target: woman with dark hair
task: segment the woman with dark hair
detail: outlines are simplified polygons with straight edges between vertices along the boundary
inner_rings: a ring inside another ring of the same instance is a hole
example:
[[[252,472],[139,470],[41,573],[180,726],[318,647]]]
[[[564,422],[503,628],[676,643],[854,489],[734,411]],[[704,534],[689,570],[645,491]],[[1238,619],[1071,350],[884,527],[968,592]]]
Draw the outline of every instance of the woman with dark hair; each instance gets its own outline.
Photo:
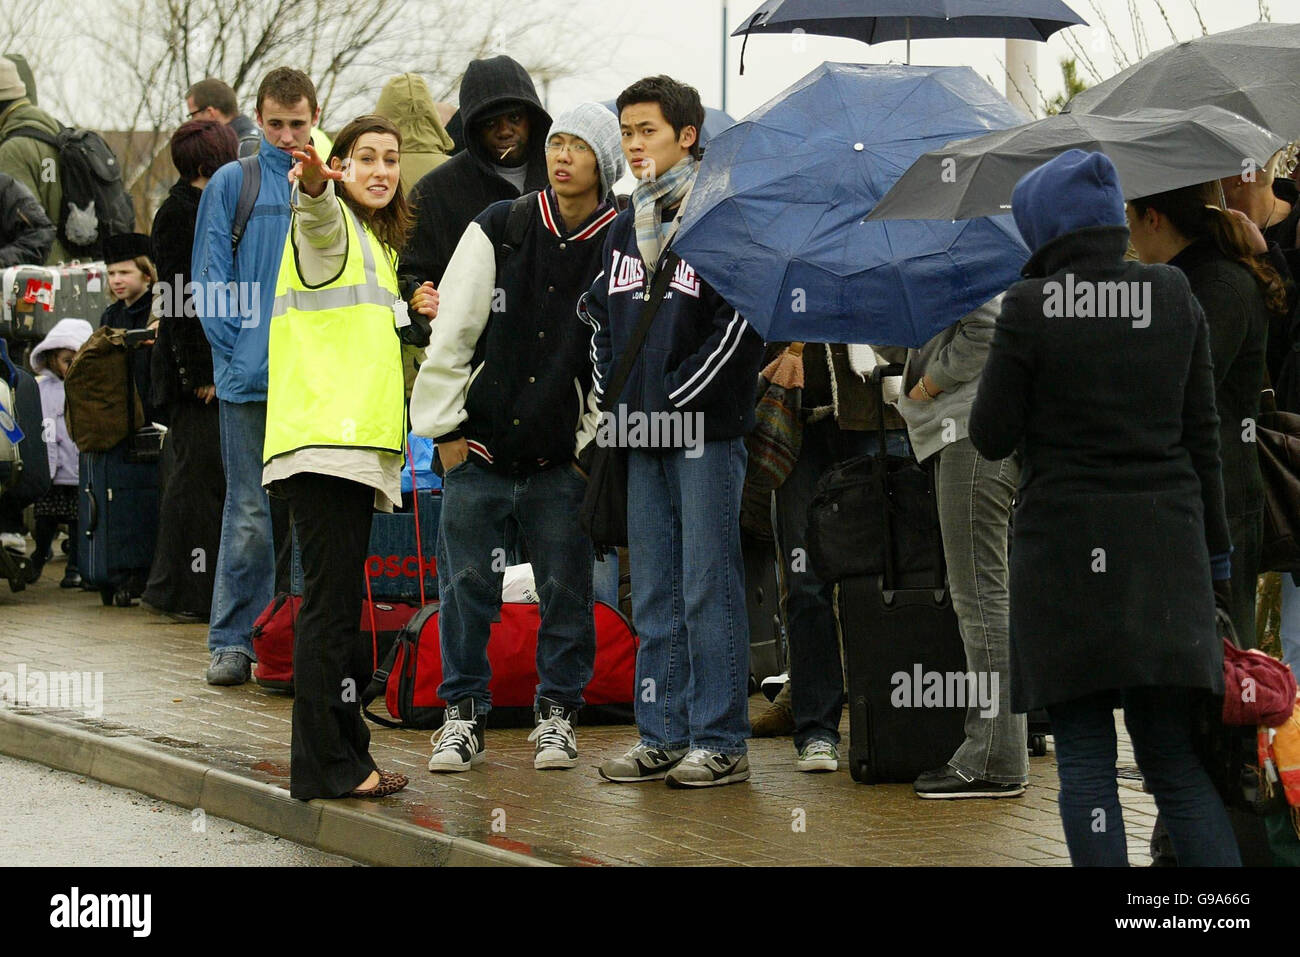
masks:
[[[153,311],[159,322],[157,339],[151,355],[151,401],[169,428],[163,443],[158,541],[143,601],[181,620],[207,621],[210,612],[225,493],[211,350],[187,292],[196,219],[203,188],[219,167],[236,158],[238,142],[232,128],[213,119],[185,122],[173,136],[170,147],[171,157],[180,175],[152,221],[151,248],[159,276]]]
[[[1208,320],[1220,435],[1220,449],[1226,510],[1232,546],[1232,578],[1217,588],[1243,644],[1249,647],[1255,644],[1255,601],[1262,529],[1263,493],[1254,428],[1264,381],[1270,312],[1285,313],[1286,291],[1275,269],[1255,256],[1255,237],[1262,246],[1257,227],[1216,205],[1220,196],[1216,181],[1132,200],[1126,208],[1132,243],[1143,263],[1166,263],[1182,271]]]
[[[357,638],[363,603],[363,570],[373,510],[391,511],[401,500],[402,448],[406,434],[404,384],[398,329],[410,321],[399,290],[394,260],[410,229],[411,217],[400,180],[401,133],[387,119],[371,114],[352,120],[337,136],[326,164],[310,144],[294,152],[292,220],[280,265],[269,337],[268,389],[263,484],[289,502],[303,569],[303,601],[295,629],[290,792],[294,798],[381,797],[406,787],[406,776],[376,769],[357,696],[371,670]]]
[[[1223,653],[1215,625],[1213,581],[1228,579],[1230,546],[1219,461],[1214,379],[1205,314],[1180,271],[1123,260],[1129,238],[1118,174],[1104,154],[1069,150],[1023,177],[1012,192],[1012,216],[1033,254],[1004,298],[969,423],[970,440],[985,459],[1001,460],[1019,448],[1023,460],[1010,549],[1011,708],[1019,714],[1046,707],[1055,736],[1061,819],[1073,865],[1126,866],[1129,858],[1116,777],[1117,737],[1113,710],[1121,706],[1136,758],[1184,866],[1237,866],[1240,858],[1226,810],[1193,745],[1193,729],[1209,693],[1223,695]]]

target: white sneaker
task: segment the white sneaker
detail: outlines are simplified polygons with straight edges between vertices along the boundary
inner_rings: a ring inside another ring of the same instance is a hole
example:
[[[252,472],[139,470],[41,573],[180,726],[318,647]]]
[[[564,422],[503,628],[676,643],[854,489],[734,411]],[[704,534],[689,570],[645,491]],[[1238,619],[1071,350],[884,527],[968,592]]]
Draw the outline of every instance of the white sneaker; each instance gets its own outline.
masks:
[[[572,768],[577,765],[578,752],[576,746],[576,736],[571,723],[576,716],[576,709],[567,709],[550,699],[540,698],[535,715],[536,726],[527,740],[536,742],[534,768],[539,770]]]
[[[485,760],[484,724],[485,715],[475,713],[473,698],[467,698],[446,707],[444,724],[431,738],[434,749],[427,767],[432,772],[459,772],[466,771]]]

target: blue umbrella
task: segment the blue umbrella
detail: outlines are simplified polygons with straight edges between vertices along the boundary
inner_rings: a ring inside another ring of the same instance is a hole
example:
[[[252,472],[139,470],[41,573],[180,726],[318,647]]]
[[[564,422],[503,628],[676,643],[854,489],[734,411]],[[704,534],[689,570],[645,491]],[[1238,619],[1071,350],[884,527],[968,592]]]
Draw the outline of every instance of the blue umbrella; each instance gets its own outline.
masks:
[[[703,128],[699,133],[700,142],[701,146],[727,128],[733,125],[735,121],[730,115],[719,109],[705,107],[705,115]],[[604,106],[617,116],[616,100],[611,100],[603,103]]]
[[[716,138],[707,151],[674,248],[767,339],[916,346],[1013,283],[1029,254],[1008,215],[960,222],[912,221],[863,222],[878,200],[919,156],[952,140],[1023,124],[1028,119],[967,67],[915,67],[826,63]]]
[[[1055,31],[1086,23],[1061,0],[767,0],[732,33],[732,37],[754,33],[805,33],[849,37],[869,44],[907,39],[909,46],[912,39],[951,38],[1007,38],[1046,41]]]

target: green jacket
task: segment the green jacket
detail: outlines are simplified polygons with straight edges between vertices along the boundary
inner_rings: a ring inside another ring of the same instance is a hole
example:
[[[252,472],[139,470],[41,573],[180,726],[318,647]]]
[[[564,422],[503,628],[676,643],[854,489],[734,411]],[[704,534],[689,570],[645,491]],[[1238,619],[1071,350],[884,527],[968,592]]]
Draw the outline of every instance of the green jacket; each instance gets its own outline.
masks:
[[[8,139],[10,132],[21,126],[34,126],[54,134],[60,131],[61,125],[46,112],[34,106],[25,97],[14,100],[0,116],[0,170],[8,173],[25,186],[38,198],[51,222],[58,226],[63,193],[56,176],[58,153],[53,147],[26,136],[14,136]],[[45,264],[53,264],[71,259],[57,235]]]
[[[402,134],[401,155],[401,182],[408,198],[419,179],[448,159],[454,147],[454,142],[441,123],[436,106],[423,77],[414,73],[405,73],[391,78],[383,88],[374,111],[392,122]]]

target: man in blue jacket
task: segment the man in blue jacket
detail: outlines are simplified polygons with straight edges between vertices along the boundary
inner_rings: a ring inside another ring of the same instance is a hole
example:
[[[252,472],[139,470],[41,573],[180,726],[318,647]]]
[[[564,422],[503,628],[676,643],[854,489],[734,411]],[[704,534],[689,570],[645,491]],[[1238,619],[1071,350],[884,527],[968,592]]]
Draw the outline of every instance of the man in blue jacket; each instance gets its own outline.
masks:
[[[676,261],[667,251],[699,169],[698,133],[705,117],[697,90],[660,75],[636,82],[617,101],[624,154],[639,181],[630,206],[614,221],[604,248],[604,269],[578,307],[594,330],[597,393],[603,392],[638,322],[653,278],[662,269],[674,270],[662,302],[621,394],[613,420],[603,419],[595,440],[628,447],[628,534],[633,586],[633,616],[642,640],[637,658],[636,715],[641,741],[623,756],[603,763],[599,773],[613,782],[665,779],[671,787],[708,787],[747,780],[749,642],[739,521],[740,503],[747,458],[743,437],[753,426],[755,387],[763,345],[759,335],[685,261]]]
[[[193,298],[212,351],[216,390],[220,405],[220,427],[226,494],[209,632],[211,663],[206,676],[209,685],[238,685],[248,680],[253,657],[251,631],[255,619],[274,597],[275,557],[270,509],[262,481],[267,386],[268,336],[280,261],[290,221],[288,172],[293,162],[291,152],[306,145],[319,115],[314,85],[303,72],[282,66],[269,72],[258,89],[256,117],[264,136],[256,159],[260,168],[260,189],[237,250],[232,250],[232,230],[243,177],[241,165],[232,162],[219,169],[204,190],[197,214],[191,273],[203,293]]]

